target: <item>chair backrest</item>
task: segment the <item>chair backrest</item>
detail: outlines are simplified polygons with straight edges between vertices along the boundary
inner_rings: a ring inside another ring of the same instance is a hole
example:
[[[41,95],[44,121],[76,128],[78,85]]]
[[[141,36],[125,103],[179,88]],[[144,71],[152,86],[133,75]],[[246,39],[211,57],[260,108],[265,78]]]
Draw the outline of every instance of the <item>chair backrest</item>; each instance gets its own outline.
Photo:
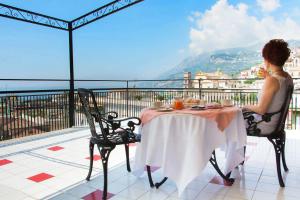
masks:
[[[272,133],[276,134],[281,133],[283,130],[284,132],[285,124],[286,120],[289,109],[289,107],[292,97],[294,88],[293,85],[289,85],[287,89],[285,100],[280,110],[280,114],[277,126],[276,127],[274,132]]]
[[[94,94],[92,90],[80,88],[78,89],[78,93],[80,100],[80,101],[83,107],[84,112],[88,122],[92,136],[98,138],[99,138],[99,135],[97,133],[95,125],[95,120],[98,121],[101,131],[99,134],[102,134],[104,127],[102,123],[101,116],[101,114],[98,108]]]

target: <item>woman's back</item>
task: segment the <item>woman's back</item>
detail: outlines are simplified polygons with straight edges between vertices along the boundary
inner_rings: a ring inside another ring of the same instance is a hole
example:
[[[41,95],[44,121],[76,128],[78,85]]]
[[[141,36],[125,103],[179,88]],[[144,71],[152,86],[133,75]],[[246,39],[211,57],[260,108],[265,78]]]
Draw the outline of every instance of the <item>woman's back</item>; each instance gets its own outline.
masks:
[[[287,92],[288,86],[293,85],[293,79],[286,73],[280,73],[282,74],[277,74],[271,75],[277,80],[279,84],[279,88],[276,93],[275,93],[267,111],[267,113],[271,113],[279,111],[282,106],[284,103]],[[268,134],[274,131],[274,129],[275,129],[279,119],[280,113],[278,113],[272,117],[270,122],[263,122],[258,125],[258,126],[261,130],[261,134]],[[261,95],[259,93],[259,99]]]

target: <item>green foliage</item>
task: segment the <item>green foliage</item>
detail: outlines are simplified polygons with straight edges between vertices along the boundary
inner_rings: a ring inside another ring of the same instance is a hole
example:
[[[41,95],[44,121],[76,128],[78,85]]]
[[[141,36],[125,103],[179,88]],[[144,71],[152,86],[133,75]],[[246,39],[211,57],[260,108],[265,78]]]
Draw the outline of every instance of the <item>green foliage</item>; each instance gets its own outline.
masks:
[[[241,93],[238,93],[234,94],[233,100],[236,102],[239,102],[239,104],[244,105],[248,104],[252,104],[256,102],[257,102],[257,94],[255,93],[249,93],[245,94]]]
[[[251,93],[249,94],[250,96],[251,101],[257,101],[257,94],[255,93]]]
[[[252,84],[256,81],[254,80],[246,80],[245,79],[244,84]]]
[[[157,95],[156,98],[157,100],[161,101],[165,100],[165,97],[162,95]]]
[[[133,99],[140,101],[142,100],[143,96],[139,95],[137,95],[133,97],[135,98]]]

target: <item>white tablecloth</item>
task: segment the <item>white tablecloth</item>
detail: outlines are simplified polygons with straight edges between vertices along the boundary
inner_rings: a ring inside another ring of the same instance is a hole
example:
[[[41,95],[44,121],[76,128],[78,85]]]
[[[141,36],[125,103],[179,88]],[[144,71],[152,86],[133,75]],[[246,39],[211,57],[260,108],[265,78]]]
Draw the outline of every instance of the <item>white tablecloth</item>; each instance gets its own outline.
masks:
[[[243,148],[246,144],[247,136],[243,116],[241,111],[239,111],[226,129],[222,133],[217,127],[216,122],[197,116],[185,114],[169,114],[158,116],[143,126],[140,130],[142,137],[141,143],[138,143],[135,158],[134,173],[139,176],[143,173],[145,165],[161,167],[164,176],[168,177],[176,183],[178,190],[180,196],[187,185],[195,178],[200,175],[208,162],[214,149],[220,147],[224,148],[226,157],[225,170],[225,174],[231,171],[240,163],[244,160]]]

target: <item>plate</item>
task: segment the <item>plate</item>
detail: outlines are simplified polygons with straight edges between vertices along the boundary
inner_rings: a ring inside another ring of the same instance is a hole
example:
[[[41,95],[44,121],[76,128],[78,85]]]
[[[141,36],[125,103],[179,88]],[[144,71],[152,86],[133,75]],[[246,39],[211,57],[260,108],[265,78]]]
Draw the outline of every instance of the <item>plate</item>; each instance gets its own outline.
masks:
[[[206,109],[218,109],[222,108],[222,106],[206,106]]]
[[[191,110],[204,110],[205,108],[205,106],[193,106],[192,105]]]
[[[157,110],[159,112],[169,112],[174,110],[171,108],[162,108]]]
[[[224,107],[233,107],[234,105],[235,104],[231,104],[227,105],[221,105]]]

